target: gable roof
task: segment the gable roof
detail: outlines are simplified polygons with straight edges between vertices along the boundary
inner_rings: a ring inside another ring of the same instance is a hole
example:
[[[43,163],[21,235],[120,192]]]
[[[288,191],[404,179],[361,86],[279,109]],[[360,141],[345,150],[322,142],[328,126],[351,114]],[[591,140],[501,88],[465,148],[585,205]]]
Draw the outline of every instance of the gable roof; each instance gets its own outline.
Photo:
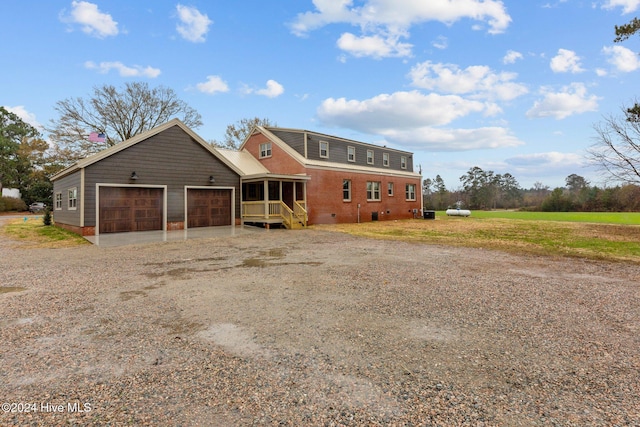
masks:
[[[52,181],[62,177],[100,161],[114,154],[124,150],[143,141],[175,126],[177,126],[192,138],[195,142],[199,144],[236,173],[242,176],[242,171],[232,162],[226,157],[220,154],[218,150],[203,139],[181,121],[175,118],[152,129],[139,134],[129,139],[114,145],[106,149],[78,161],[72,165],[54,175],[51,179]]]

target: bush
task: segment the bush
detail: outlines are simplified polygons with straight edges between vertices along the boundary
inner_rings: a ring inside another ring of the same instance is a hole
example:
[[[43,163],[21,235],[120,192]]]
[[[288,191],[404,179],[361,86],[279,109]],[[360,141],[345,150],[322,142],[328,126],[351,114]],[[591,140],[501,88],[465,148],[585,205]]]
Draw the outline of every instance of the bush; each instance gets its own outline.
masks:
[[[52,225],[52,220],[51,211],[49,207],[47,206],[44,211],[43,219],[43,223],[45,226],[49,226]]]
[[[27,206],[25,202],[19,198],[7,197],[2,196],[0,199],[0,212],[13,211],[18,211],[22,212],[27,210]]]

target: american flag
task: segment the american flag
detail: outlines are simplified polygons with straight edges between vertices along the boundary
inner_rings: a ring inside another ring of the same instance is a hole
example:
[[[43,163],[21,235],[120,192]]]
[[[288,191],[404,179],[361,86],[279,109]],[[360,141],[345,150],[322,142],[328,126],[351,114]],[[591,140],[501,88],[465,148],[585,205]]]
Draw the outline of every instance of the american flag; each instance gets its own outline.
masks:
[[[88,140],[92,142],[105,142],[106,138],[106,134],[102,133],[93,132],[89,134],[89,136]]]

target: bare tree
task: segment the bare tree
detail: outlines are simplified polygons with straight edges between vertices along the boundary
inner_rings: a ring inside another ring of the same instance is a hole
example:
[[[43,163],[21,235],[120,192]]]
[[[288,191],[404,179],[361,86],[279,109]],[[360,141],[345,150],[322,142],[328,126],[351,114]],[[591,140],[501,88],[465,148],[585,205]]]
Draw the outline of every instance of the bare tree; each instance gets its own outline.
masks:
[[[278,126],[274,123],[272,124],[269,119],[255,117],[251,119],[244,118],[234,124],[231,124],[227,126],[225,133],[224,141],[220,142],[215,140],[210,141],[211,144],[218,147],[237,150],[247,137],[254,127],[259,126],[263,126],[267,127]]]
[[[56,120],[51,120],[51,126],[46,129],[60,152],[67,156],[69,162],[82,158],[155,127],[176,117],[183,121],[189,127],[196,128],[202,125],[200,114],[177,97],[173,90],[162,86],[151,88],[144,82],[129,83],[121,90],[111,85],[95,87],[92,95],[87,98],[70,98],[57,102],[54,108],[61,116]]]
[[[599,168],[616,181],[632,184],[640,184],[640,117],[634,112],[634,108],[622,108],[624,118],[611,116],[607,117],[603,123],[596,124],[594,128],[597,134],[596,142],[588,151],[589,158],[595,162]]]

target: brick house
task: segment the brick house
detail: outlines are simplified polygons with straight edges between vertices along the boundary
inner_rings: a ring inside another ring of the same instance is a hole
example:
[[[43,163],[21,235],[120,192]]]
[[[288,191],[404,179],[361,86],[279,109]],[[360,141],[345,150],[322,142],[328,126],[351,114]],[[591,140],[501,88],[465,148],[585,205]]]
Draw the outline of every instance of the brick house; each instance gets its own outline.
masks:
[[[421,212],[421,175],[413,171],[413,153],[304,130],[257,127],[239,149],[248,152],[273,174],[295,174],[309,178],[294,188],[287,191],[296,195],[295,199],[304,201],[309,224],[334,223],[349,223],[412,218]],[[243,185],[243,196],[249,189],[248,185]]]
[[[175,119],[79,161],[52,177],[54,196],[53,216],[56,225],[86,236],[104,233],[158,230],[177,230],[201,227],[244,224],[283,225],[288,228],[298,228],[313,224],[414,218],[421,209],[421,176],[413,171],[412,153],[303,130],[256,127],[238,151],[214,148],[179,120]]]

